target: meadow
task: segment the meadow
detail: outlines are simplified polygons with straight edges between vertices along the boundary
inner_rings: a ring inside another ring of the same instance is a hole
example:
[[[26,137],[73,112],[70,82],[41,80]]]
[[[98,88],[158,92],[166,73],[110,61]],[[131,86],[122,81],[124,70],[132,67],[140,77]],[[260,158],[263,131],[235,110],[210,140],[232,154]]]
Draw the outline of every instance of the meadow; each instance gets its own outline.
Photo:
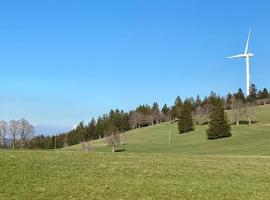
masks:
[[[270,175],[270,157],[264,156],[213,156],[149,154],[135,153],[123,154],[101,153],[67,152],[63,151],[1,151],[0,156],[1,160],[0,167],[1,172],[0,177],[0,199],[103,199],[229,199],[269,199]]]
[[[122,145],[118,147],[118,152],[110,153],[111,149],[102,139],[91,142],[91,152],[82,152],[82,145],[75,145],[58,150],[42,151],[34,150],[16,151],[0,150],[0,199],[150,199],[253,199],[269,199],[270,173],[270,105],[258,107],[254,119],[255,123],[250,126],[243,124],[236,126],[232,126],[232,137],[209,141],[206,138],[205,130],[208,126],[204,125],[196,126],[195,131],[179,136],[176,124],[164,124],[132,130],[122,135]],[[169,135],[171,129],[171,143],[169,144]]]
[[[195,127],[195,131],[183,135],[178,134],[177,123],[171,124],[165,123],[153,126],[132,130],[122,134],[122,140],[123,144],[117,150],[122,153],[151,153],[174,154],[184,154],[207,155],[259,155],[263,156],[270,155],[270,105],[265,105],[263,106],[258,106],[254,118],[254,124],[250,126],[245,123],[238,125],[240,126],[232,125],[232,137],[215,140],[207,140],[205,130],[207,129],[207,125],[200,125]],[[91,151],[98,152],[110,152],[111,148],[106,143],[103,139],[102,139],[91,142]],[[82,144],[77,144],[79,145],[70,146],[63,149],[69,151],[82,151]],[[171,130],[171,142],[169,145],[169,136]]]

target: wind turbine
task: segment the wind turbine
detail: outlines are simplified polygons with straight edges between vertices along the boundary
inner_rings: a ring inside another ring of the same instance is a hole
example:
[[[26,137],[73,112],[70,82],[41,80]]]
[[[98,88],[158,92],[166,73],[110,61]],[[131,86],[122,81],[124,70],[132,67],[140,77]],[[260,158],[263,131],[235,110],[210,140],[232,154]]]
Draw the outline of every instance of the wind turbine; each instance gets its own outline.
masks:
[[[249,61],[250,57],[254,57],[254,54],[253,54],[249,52],[248,53],[249,42],[251,30],[251,28],[250,28],[247,41],[245,51],[243,54],[241,54],[233,56],[227,57],[227,59],[236,58],[245,58],[246,68],[246,95],[249,96],[250,94],[250,68]]]

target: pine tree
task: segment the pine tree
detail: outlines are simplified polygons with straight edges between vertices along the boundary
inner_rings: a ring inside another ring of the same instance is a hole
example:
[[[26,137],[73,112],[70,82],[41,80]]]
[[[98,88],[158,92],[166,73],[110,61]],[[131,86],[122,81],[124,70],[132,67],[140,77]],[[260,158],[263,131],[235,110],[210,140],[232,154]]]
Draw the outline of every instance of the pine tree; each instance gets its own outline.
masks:
[[[232,96],[236,96],[234,97],[238,100],[242,100],[244,103],[245,99],[245,96],[241,88],[239,88],[237,93],[236,93]]]
[[[233,97],[230,92],[226,95],[226,102],[225,100],[226,104],[226,109],[230,109],[231,107],[230,106],[232,97]]]
[[[251,84],[250,89],[250,94],[247,99],[249,102],[253,102],[256,101],[256,100],[258,97],[257,89],[255,85],[256,84]]]
[[[179,118],[178,125],[179,134],[186,133],[187,133],[194,130],[194,127],[191,112],[191,104],[189,102],[185,101]]]
[[[165,104],[162,109],[162,113],[166,116],[169,114],[170,110],[166,104]]]
[[[104,136],[105,128],[103,119],[100,117],[97,119],[96,130],[96,132],[99,138],[103,138]]]
[[[154,123],[156,124],[160,123],[161,118],[160,113],[160,112],[159,108],[158,103],[155,102],[152,107],[151,111],[151,115],[152,113]]]
[[[202,101],[199,95],[197,95],[195,105],[196,103],[196,107],[198,107],[202,105]]]
[[[264,99],[269,98],[269,93],[267,89],[265,87],[262,92],[261,90],[260,96],[259,94],[258,97],[260,99]]]
[[[182,108],[182,101],[180,97],[178,96],[175,101],[173,108],[172,106],[171,114],[173,119],[179,118]]]
[[[87,141],[95,139],[98,139],[98,135],[96,133],[96,122],[94,118],[93,117],[87,128],[87,138],[86,142]]]
[[[210,114],[210,119],[207,131],[207,137],[209,140],[214,139],[222,138],[231,136],[231,130],[230,125],[229,125],[227,120],[227,116],[225,112],[224,108],[221,101],[219,103],[215,103],[213,106],[213,108]]]

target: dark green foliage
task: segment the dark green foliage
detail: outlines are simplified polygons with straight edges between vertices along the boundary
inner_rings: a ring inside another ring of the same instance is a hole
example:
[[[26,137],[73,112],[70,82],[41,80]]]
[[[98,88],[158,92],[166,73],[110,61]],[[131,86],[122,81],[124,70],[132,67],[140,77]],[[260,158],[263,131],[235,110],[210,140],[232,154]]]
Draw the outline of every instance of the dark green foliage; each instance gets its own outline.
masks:
[[[65,133],[52,136],[46,136],[41,135],[33,137],[31,140],[27,141],[27,147],[29,148],[50,149],[55,148],[55,137],[56,139],[56,148],[61,148],[68,145],[74,145],[82,142],[102,138],[106,135],[104,134],[113,131],[120,133],[131,129],[131,125],[134,128],[139,128],[155,124],[161,122],[180,119],[178,125],[179,133],[184,133],[194,130],[191,114],[195,112],[197,108],[200,108],[200,114],[204,116],[210,124],[215,122],[210,119],[212,115],[218,115],[219,119],[226,118],[226,114],[223,115],[221,111],[219,115],[216,106],[217,105],[225,106],[226,109],[230,109],[230,102],[233,96],[234,97],[243,101],[250,101],[259,104],[265,104],[269,102],[270,95],[268,90],[265,88],[258,92],[256,87],[253,83],[250,88],[250,95],[246,100],[243,92],[241,88],[238,89],[237,93],[232,94],[230,93],[224,98],[217,95],[213,91],[202,101],[198,94],[195,101],[194,98],[187,98],[184,104],[179,96],[175,100],[174,105],[170,108],[165,104],[160,112],[158,103],[153,104],[152,108],[148,105],[141,105],[128,113],[118,110],[111,110],[109,114],[105,114],[96,121],[93,119],[86,125],[82,122],[74,129]],[[212,128],[209,128],[209,138],[213,139],[230,135],[226,128],[223,135],[223,131],[211,132],[216,129],[213,123]],[[212,110],[214,106],[216,110]],[[226,124],[221,125],[226,127]],[[221,121],[216,123],[222,123]],[[255,100],[259,99],[259,101]]]
[[[193,119],[192,121],[191,110],[191,103],[187,101],[185,101],[179,118],[178,125],[179,134],[186,133],[187,133],[194,130]]]
[[[233,95],[230,93],[229,92],[226,96],[225,100],[226,98],[225,103],[226,101],[226,109],[230,109],[232,107],[230,106]]]
[[[50,149],[52,146],[52,140],[50,136],[46,136],[46,137],[43,135],[40,135],[33,137],[32,140],[31,140],[28,142],[26,147],[32,149]]]
[[[167,115],[170,111],[170,110],[166,104],[165,104],[162,109],[162,113],[165,115]]]
[[[89,141],[94,139],[98,139],[98,135],[96,133],[96,123],[94,118],[93,117],[91,121],[86,128],[86,137],[84,141]]]
[[[195,103],[196,107],[198,107],[202,105],[202,101],[199,95],[197,95]]]
[[[103,138],[104,137],[105,129],[105,125],[104,121],[100,116],[97,121],[96,128],[96,133],[98,137],[99,138]]]
[[[136,111],[137,111],[145,115],[150,115],[151,113],[151,107],[148,105],[139,105],[141,106],[137,107]]]
[[[227,121],[227,116],[224,110],[224,108],[222,102],[220,101],[221,102],[216,102],[213,106],[212,110],[210,114],[210,120],[208,126],[207,133],[207,137],[209,140],[214,139],[222,138],[231,136],[231,130],[230,126]]]
[[[245,96],[241,88],[239,88],[237,94],[236,92],[233,96],[238,100],[242,100],[244,102],[245,100]]]
[[[179,118],[182,108],[182,101],[180,97],[178,96],[175,101],[173,108],[172,106],[171,115],[172,119],[174,119]]]
[[[155,124],[160,123],[161,119],[160,111],[159,108],[158,103],[155,102],[152,107],[151,110],[151,114],[153,118],[153,123]]]
[[[247,97],[247,101],[250,102],[255,102],[257,100],[258,96],[257,89],[255,85],[256,84],[251,84],[250,89],[250,95]]]
[[[261,89],[258,93],[258,99],[264,99],[269,98],[269,93],[267,89],[265,87],[262,92]]]

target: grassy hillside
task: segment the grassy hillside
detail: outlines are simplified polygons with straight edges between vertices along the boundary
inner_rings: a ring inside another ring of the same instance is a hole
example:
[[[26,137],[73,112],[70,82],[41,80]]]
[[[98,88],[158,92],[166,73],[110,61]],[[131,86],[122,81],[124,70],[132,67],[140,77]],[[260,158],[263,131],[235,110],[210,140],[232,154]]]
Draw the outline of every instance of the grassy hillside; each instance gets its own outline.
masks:
[[[259,122],[251,126],[243,125],[232,127],[232,137],[213,141],[206,140],[205,130],[208,126],[197,126],[194,132],[179,136],[176,124],[169,125],[163,124],[156,126],[133,130],[122,135],[125,144],[119,147],[120,153],[108,153],[111,149],[104,144],[103,140],[93,141],[93,152],[87,153],[82,152],[82,145],[76,145],[57,151],[0,151],[0,179],[0,199],[59,199],[161,199],[229,199],[268,199],[270,183],[270,106],[260,106],[257,110],[255,120]],[[172,131],[172,143],[168,144],[168,135],[170,127]]]
[[[197,126],[195,130],[189,134],[179,135],[176,124],[169,125],[161,124],[156,126],[133,130],[123,134],[122,139],[126,144],[119,147],[120,152],[134,152],[157,153],[201,154],[212,155],[270,155],[270,105],[258,106],[254,120],[258,122],[251,126],[246,125],[232,126],[232,137],[213,141],[207,141],[205,131],[208,126]],[[92,151],[107,152],[111,150],[103,140],[92,141]],[[64,150],[79,151],[83,150],[81,144],[64,148]],[[171,129],[172,133],[171,144],[168,143],[169,129]]]
[[[250,156],[202,156],[180,155],[131,154],[93,153],[57,151],[0,151],[0,170],[4,173],[0,173],[0,199],[59,199],[163,199],[229,199],[269,199],[270,175],[270,157]]]
[[[258,123],[266,124],[270,124],[270,104],[267,105],[259,106],[257,106],[257,107],[254,120],[260,122]]]

